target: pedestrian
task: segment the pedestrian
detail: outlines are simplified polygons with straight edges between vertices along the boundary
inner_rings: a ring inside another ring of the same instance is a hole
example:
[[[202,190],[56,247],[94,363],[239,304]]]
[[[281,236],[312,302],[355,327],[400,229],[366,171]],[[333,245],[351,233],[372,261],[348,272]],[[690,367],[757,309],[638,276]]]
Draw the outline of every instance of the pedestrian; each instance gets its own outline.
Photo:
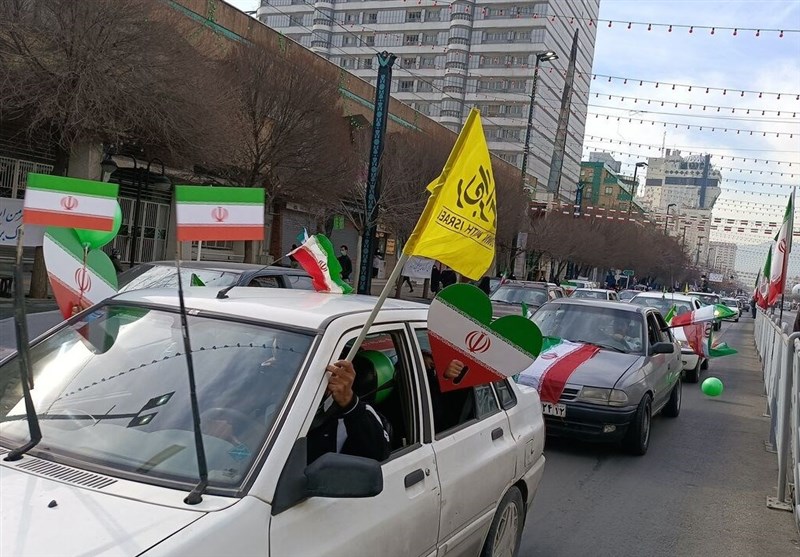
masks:
[[[123,270],[120,259],[120,253],[118,249],[114,248],[111,251],[110,259],[114,267],[116,273],[119,274],[123,272]]]
[[[413,294],[413,285],[409,277],[404,275],[402,278],[401,287],[403,283],[404,284],[407,284],[409,287],[409,292]]]
[[[489,295],[491,291],[490,284],[490,278],[487,276],[483,276],[480,280],[478,284],[478,288],[482,290],[487,296]]]
[[[341,276],[342,280],[349,282],[353,267],[352,265],[352,261],[348,254],[348,249],[346,245],[341,245],[340,250],[340,255],[338,258],[339,263],[341,267]]]
[[[431,283],[431,290],[435,295],[440,290],[441,284],[441,272],[438,264],[435,264],[432,268],[430,281]]]
[[[372,278],[377,278],[378,273],[381,259],[381,257],[380,253],[376,253],[373,258],[372,269]]]
[[[458,280],[455,271],[454,271],[448,267],[448,268],[441,270],[441,278],[442,288],[445,288],[451,285],[456,283]]]
[[[756,315],[756,308],[757,306],[755,297],[753,297],[750,302],[751,308],[752,318],[755,319]]]

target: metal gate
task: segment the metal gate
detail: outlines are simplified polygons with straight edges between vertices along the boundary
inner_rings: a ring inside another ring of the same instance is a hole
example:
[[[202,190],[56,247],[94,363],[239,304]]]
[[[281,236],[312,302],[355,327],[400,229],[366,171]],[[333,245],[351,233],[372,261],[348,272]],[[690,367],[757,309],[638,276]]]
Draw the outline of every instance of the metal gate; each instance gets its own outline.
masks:
[[[140,222],[138,228],[138,238],[136,244],[136,263],[153,261],[165,259],[166,254],[167,234],[169,229],[170,211],[170,204],[140,200]],[[113,248],[119,250],[122,261],[126,263],[130,260],[130,251],[135,199],[127,197],[120,197],[119,202],[122,210],[123,220],[119,233],[108,249]]]

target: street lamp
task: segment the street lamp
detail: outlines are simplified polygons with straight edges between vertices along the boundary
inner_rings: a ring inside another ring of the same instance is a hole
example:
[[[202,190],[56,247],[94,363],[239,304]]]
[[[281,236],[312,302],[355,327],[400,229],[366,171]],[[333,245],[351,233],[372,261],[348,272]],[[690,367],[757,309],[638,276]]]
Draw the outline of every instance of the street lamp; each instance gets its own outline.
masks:
[[[648,166],[646,162],[637,162],[635,165],[633,179],[634,185],[633,183],[632,189],[629,193],[630,197],[628,207],[628,217],[630,217],[633,201],[634,193],[638,192],[637,172],[639,168]]]
[[[675,203],[671,203],[667,205],[666,212],[665,223],[664,232],[666,236],[667,234],[667,228],[670,208],[676,206],[676,204]]]
[[[536,88],[538,77],[538,73],[540,62],[556,60],[559,57],[552,51],[544,51],[546,52],[537,53],[534,67],[532,89],[531,89],[529,110],[521,169],[521,181],[523,188],[525,187],[528,159],[530,148],[530,140],[532,128]],[[534,200],[535,198],[535,189],[534,191]]]

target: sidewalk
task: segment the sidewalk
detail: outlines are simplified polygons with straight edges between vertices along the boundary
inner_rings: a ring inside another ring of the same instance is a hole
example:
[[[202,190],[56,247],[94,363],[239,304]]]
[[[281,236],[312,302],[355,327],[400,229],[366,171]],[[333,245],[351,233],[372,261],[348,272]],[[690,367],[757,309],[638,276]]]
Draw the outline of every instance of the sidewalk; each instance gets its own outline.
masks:
[[[39,313],[56,310],[57,306],[54,299],[45,299],[25,298],[25,314]],[[12,297],[4,297],[0,299],[0,320],[10,318],[14,316],[14,306]]]
[[[413,292],[410,292],[407,284],[402,285],[401,290],[400,299],[411,301],[422,303],[430,304],[434,296],[429,289],[427,298],[423,298],[424,285],[424,281],[418,280],[420,281],[412,281],[414,288]],[[386,279],[373,279],[371,286],[371,294],[374,296],[378,296],[386,284]],[[395,288],[389,294],[389,298],[393,298],[395,294]]]

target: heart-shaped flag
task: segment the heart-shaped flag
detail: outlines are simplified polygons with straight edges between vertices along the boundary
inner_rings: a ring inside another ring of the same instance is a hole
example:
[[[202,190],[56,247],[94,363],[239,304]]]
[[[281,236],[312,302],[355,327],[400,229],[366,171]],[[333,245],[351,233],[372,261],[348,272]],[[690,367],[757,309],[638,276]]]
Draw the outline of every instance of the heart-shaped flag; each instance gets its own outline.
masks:
[[[43,244],[44,257],[50,282],[58,306],[64,318],[69,318],[75,313],[103,300],[117,293],[117,275],[109,256],[97,248],[84,253],[84,249],[74,229],[67,228],[47,227]]]
[[[428,315],[428,334],[441,390],[445,391],[493,382],[520,373],[531,365],[541,350],[542,336],[538,326],[521,315],[511,315],[492,321],[492,308],[490,300],[482,290],[470,284],[456,284],[443,289],[432,302]],[[443,378],[444,373],[452,360],[458,360],[466,365],[459,377],[451,381]]]

